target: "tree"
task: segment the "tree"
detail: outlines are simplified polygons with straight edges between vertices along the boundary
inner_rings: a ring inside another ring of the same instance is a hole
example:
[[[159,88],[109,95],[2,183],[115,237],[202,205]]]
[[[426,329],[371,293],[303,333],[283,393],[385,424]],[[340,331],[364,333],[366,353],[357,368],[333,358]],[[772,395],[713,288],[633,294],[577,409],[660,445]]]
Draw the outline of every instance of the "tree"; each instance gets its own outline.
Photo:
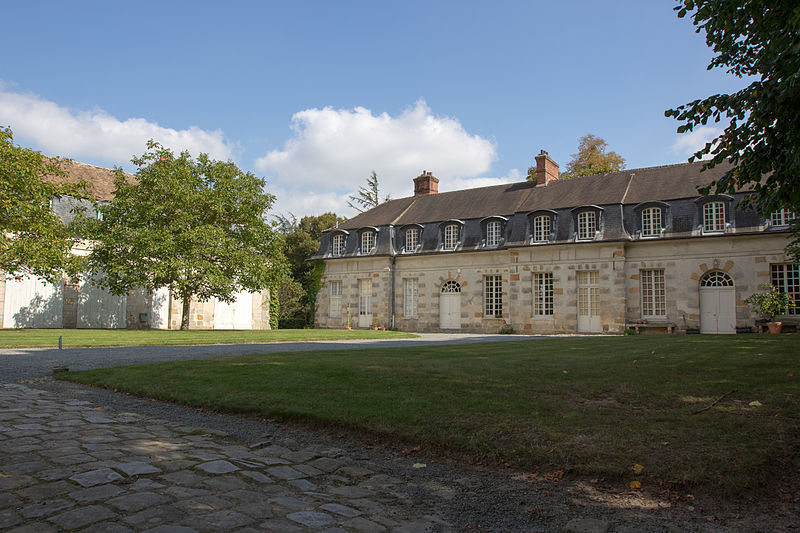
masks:
[[[373,170],[365,185],[359,187],[357,194],[349,196],[348,206],[356,210],[360,213],[373,208],[381,203],[377,173]],[[387,201],[391,198],[387,194],[383,201]]]
[[[333,227],[346,220],[333,213],[327,213],[317,216],[309,216],[303,217],[298,221],[296,217],[290,213],[288,217],[279,214],[276,218],[276,225],[284,234],[285,239],[284,254],[287,259],[292,279],[299,284],[303,292],[299,299],[300,307],[295,309],[296,314],[291,315],[287,312],[281,311],[286,316],[302,317],[310,324],[313,318],[313,306],[316,295],[315,264],[310,259],[319,248],[319,242],[323,231]]]
[[[562,174],[561,178],[570,178],[618,171],[625,168],[625,159],[614,151],[606,153],[607,144],[605,140],[592,134],[587,134],[579,139],[578,153],[572,154],[572,160],[567,164],[566,172]]]
[[[258,291],[274,286],[285,272],[285,260],[282,253],[283,239],[267,222],[266,216],[275,196],[264,192],[264,180],[241,170],[232,162],[213,161],[204,153],[195,160],[185,151],[176,156],[171,151],[150,139],[144,155],[131,159],[138,168],[132,183],[119,168],[115,170],[115,197],[106,205],[101,207],[102,220],[89,221],[89,234],[97,241],[90,257],[91,268],[101,276],[101,283],[115,294],[124,294],[134,287],[143,287],[150,291],[165,287],[182,299],[183,309],[181,329],[188,329],[190,300],[194,298],[204,301],[213,297],[231,303],[239,290]]]
[[[741,0],[682,0],[675,9],[679,18],[690,16],[697,32],[705,32],[707,45],[716,53],[707,68],[724,68],[733,76],[755,78],[746,87],[732,94],[717,94],[665,111],[665,115],[683,122],[676,130],[681,134],[712,121],[726,124],[722,133],[695,153],[689,160],[705,159],[704,170],[728,160],[733,165],[723,176],[701,191],[706,193],[713,189],[719,193],[728,193],[747,188],[756,191],[752,200],[760,213],[765,215],[779,208],[786,208],[800,212],[800,86],[800,6],[796,1],[768,0],[756,2]],[[793,229],[795,257],[800,261],[800,229],[796,220]]]
[[[8,128],[0,128],[0,269],[18,279],[28,274],[41,277],[52,283],[57,283],[65,272],[72,274],[78,271],[78,260],[70,252],[77,239],[75,235],[51,209],[50,202],[54,197],[68,195],[78,199],[86,199],[88,186],[84,181],[70,184],[55,181],[68,177],[62,167],[64,161],[46,157],[36,151],[15,145],[12,130]]]

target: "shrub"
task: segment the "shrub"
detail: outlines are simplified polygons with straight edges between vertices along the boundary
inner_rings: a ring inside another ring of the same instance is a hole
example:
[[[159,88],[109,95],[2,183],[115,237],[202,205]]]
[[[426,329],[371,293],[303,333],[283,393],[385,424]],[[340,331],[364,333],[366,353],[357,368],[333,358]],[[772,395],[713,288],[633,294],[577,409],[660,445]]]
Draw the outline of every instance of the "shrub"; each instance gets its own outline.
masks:
[[[306,324],[304,318],[280,318],[278,322],[278,329],[304,329]]]

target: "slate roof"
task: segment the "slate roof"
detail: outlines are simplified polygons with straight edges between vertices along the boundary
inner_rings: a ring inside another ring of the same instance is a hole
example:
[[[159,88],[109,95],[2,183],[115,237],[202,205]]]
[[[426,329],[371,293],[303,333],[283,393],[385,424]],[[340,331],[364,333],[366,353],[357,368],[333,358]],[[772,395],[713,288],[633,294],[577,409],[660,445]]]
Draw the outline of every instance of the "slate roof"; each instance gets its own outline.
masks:
[[[666,201],[700,196],[696,189],[720,178],[728,169],[729,165],[719,165],[712,169],[701,172],[703,162],[696,162],[619,171],[611,173],[551,181],[545,186],[524,182],[409,197],[388,201],[341,224],[340,229],[356,229],[368,226],[402,225],[416,223],[422,224],[452,219],[477,219],[498,215],[509,215],[547,209],[554,210],[589,205],[634,204],[650,201]]]

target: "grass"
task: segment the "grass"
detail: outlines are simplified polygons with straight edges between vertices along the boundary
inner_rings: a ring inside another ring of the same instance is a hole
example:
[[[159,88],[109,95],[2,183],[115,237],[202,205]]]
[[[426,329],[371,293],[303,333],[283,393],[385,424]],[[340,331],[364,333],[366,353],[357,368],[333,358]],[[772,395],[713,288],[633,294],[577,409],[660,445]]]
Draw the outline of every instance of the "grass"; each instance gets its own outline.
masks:
[[[409,338],[415,335],[393,331],[303,329],[271,330],[194,330],[186,331],[174,330],[68,329],[0,329],[0,348],[45,347],[58,346],[58,338],[62,336],[64,348],[77,347],[131,346],[146,345],[188,345],[211,344],[256,343],[291,341],[344,340],[367,339]]]
[[[419,444],[431,449],[508,463],[526,471],[543,473],[562,470],[570,474],[626,482],[636,479],[648,486],[718,485],[730,491],[766,484],[797,453],[800,434],[798,400],[800,372],[799,335],[744,335],[736,336],[649,336],[572,338],[451,346],[288,353],[163,363],[70,373],[62,378],[203,408],[349,429],[394,439],[401,445]],[[737,390],[703,413],[693,414],[732,390]],[[635,463],[645,466],[645,473],[637,478],[630,469]]]

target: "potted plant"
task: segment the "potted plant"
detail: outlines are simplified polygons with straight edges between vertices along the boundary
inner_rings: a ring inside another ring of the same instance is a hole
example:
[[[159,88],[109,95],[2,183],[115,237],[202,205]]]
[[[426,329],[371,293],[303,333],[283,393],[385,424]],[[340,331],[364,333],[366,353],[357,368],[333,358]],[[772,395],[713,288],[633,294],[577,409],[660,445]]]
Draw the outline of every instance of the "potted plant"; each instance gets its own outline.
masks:
[[[372,330],[378,330],[379,319],[376,316],[372,321]]]
[[[752,294],[746,301],[757,312],[764,318],[767,319],[767,323],[770,333],[781,333],[782,323],[774,320],[775,316],[784,314],[789,307],[793,307],[795,303],[792,297],[788,294],[780,291],[776,286],[769,284],[762,284],[761,287],[764,291]]]

